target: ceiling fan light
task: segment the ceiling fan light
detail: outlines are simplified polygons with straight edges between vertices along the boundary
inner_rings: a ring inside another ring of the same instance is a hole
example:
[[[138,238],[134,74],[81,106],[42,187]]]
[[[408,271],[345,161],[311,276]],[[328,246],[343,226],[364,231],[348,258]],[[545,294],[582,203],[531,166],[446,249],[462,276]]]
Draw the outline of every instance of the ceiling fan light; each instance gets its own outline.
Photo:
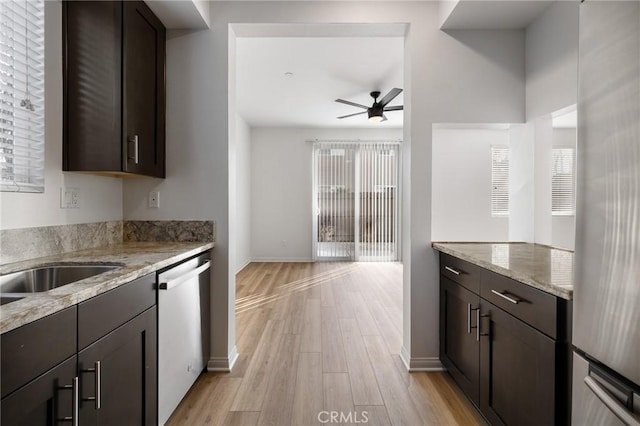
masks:
[[[374,107],[368,109],[368,118],[370,122],[379,122],[383,121],[383,109],[379,108],[374,105]]]

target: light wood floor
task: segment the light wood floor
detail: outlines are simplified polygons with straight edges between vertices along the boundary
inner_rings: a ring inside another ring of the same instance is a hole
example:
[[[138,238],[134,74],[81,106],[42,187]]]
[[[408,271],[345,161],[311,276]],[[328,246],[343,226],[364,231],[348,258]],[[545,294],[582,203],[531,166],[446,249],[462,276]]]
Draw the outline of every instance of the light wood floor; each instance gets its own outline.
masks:
[[[445,373],[408,373],[399,356],[402,342],[402,267],[398,263],[252,263],[237,275],[237,343],[239,358],[231,373],[206,373],[201,376],[169,420],[169,425],[309,425],[332,424],[403,425],[467,425],[482,424],[481,418]]]

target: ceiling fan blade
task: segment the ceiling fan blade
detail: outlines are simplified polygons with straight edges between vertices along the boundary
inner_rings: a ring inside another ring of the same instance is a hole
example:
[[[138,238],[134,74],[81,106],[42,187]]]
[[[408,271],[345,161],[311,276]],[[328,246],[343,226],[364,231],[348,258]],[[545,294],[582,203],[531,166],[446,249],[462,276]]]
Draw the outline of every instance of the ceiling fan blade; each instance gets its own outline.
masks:
[[[341,99],[336,99],[335,102],[343,103],[344,104],[361,108],[368,109],[369,107],[349,101]]]
[[[367,111],[363,111],[365,112],[360,112],[351,114],[338,117],[336,118],[341,119],[350,117],[367,113]]]
[[[402,92],[402,89],[397,88],[393,88],[378,102],[381,106],[385,106],[398,95]]]
[[[381,122],[387,121],[387,119],[386,115],[383,114]]]
[[[388,107],[384,108],[384,111],[398,111],[403,110],[403,106],[390,106],[392,107]]]

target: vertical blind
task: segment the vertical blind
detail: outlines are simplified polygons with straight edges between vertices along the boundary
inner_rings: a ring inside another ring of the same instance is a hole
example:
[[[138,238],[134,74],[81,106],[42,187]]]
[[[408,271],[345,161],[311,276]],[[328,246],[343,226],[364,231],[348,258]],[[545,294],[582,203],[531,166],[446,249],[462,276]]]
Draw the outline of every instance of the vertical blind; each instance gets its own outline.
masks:
[[[575,215],[575,148],[552,148],[552,214],[557,215]]]
[[[44,0],[17,1],[9,0],[0,0],[0,149],[1,189],[5,191],[44,192]]]
[[[314,201],[316,214],[314,243],[316,260],[395,261],[399,259],[399,147],[399,143],[353,142],[315,142],[314,147]]]
[[[505,145],[491,145],[491,212],[492,216],[505,216],[509,214],[509,147]]]

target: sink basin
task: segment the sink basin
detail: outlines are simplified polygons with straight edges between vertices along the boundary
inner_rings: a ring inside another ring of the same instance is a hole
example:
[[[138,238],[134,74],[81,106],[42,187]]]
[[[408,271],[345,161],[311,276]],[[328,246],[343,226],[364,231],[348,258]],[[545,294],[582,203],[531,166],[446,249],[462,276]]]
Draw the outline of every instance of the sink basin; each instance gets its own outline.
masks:
[[[34,293],[47,291],[56,288],[93,276],[118,268],[120,266],[114,265],[58,265],[46,267],[38,268],[22,271],[0,276],[0,293]],[[6,295],[2,295],[2,297],[11,297]],[[2,303],[9,303],[3,300]]]
[[[1,296],[0,297],[0,305],[4,305],[11,302],[23,299],[24,297],[25,296],[9,295],[3,295]]]

